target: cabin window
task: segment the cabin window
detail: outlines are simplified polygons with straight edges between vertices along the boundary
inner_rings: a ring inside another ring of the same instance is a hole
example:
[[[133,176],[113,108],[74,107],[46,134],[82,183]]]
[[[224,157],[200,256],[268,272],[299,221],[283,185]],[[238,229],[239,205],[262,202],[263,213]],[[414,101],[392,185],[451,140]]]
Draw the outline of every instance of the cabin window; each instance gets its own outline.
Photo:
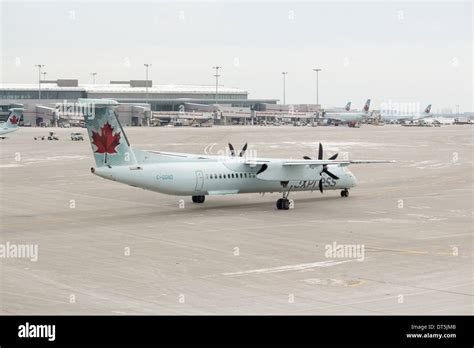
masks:
[[[234,174],[232,174],[232,178],[234,178]]]
[[[240,174],[240,178],[243,178],[243,174],[241,172]]]
[[[244,173],[244,177],[247,178],[247,173]]]
[[[222,179],[222,174],[219,174],[219,179]]]

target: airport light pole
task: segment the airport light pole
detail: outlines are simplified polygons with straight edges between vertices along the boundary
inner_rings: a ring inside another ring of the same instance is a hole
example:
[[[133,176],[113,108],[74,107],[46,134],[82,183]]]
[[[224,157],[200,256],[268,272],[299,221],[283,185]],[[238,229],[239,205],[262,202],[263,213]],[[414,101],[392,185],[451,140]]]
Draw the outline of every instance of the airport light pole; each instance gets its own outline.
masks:
[[[95,85],[97,72],[92,72],[91,75],[93,80],[93,84]]]
[[[316,72],[316,91],[317,101],[317,105],[319,105],[319,72],[323,69],[317,68],[315,68],[312,70]]]
[[[218,93],[218,78],[220,77],[219,73],[219,69],[223,68],[219,66],[214,66],[211,68],[216,70],[216,72],[214,76],[216,79],[216,83],[215,98],[215,102],[217,105]]]
[[[283,105],[286,105],[286,75],[289,73],[287,72],[282,72],[283,80]]]
[[[145,63],[144,65],[146,68],[146,103],[148,103],[148,71],[149,67],[150,67],[153,65],[149,63]]]
[[[34,65],[38,68],[39,72],[39,76],[38,74],[39,78],[38,95],[38,102],[40,102],[41,98],[41,69],[46,66],[43,64],[36,64],[38,65]]]
[[[43,76],[43,81],[46,81],[46,78],[47,72],[42,72]]]

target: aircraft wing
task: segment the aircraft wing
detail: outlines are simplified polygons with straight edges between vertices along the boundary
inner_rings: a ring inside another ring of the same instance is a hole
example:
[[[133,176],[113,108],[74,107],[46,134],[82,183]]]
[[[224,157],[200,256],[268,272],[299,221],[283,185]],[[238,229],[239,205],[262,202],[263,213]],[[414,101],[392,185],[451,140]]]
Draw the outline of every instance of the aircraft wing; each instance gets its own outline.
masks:
[[[282,163],[283,166],[288,166],[315,165],[319,165],[340,164],[350,164],[351,162],[347,160],[290,160]]]
[[[284,162],[282,166],[288,166],[311,165],[332,165],[337,164],[342,166],[352,164],[360,164],[383,163],[393,163],[396,161],[390,160],[289,160],[291,161]]]
[[[318,166],[329,165],[334,165],[347,166],[351,164],[391,163],[396,162],[389,160],[278,160],[274,161],[268,160],[252,160],[244,162],[244,163],[251,166],[261,166],[261,169],[257,173],[257,178],[262,180],[279,181],[302,180],[306,180],[308,177],[308,170],[315,170],[319,173]]]
[[[396,163],[396,161],[394,160],[348,160],[349,164],[363,164],[380,163]]]

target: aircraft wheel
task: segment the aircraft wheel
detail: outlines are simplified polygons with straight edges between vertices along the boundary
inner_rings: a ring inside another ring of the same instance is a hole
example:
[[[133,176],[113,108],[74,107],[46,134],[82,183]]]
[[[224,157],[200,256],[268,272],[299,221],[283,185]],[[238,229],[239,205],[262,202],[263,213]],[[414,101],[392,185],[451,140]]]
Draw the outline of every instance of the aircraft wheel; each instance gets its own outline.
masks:
[[[282,209],[283,201],[283,199],[278,199],[276,202],[277,209],[280,210]]]
[[[345,197],[344,198],[349,196],[349,192],[346,188],[345,190],[342,190],[341,193],[341,197]]]
[[[280,210],[288,210],[290,205],[290,203],[288,199],[278,199],[276,203],[277,209]]]
[[[193,203],[204,203],[205,199],[205,196],[192,196],[192,199]]]

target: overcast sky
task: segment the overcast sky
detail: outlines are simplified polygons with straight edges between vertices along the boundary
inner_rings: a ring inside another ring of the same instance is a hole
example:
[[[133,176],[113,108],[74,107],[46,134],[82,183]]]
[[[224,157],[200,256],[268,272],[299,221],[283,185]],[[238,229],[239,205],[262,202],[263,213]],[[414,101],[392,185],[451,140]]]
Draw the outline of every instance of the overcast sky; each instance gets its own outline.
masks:
[[[197,3],[124,1],[99,3],[85,2],[4,2],[0,3],[1,17],[1,64],[0,79],[2,83],[37,83],[36,63],[46,64],[47,79],[78,78],[81,83],[91,83],[90,71],[98,72],[97,82],[105,83],[111,80],[145,79],[144,62],[152,63],[150,78],[156,84],[214,84],[212,65],[222,65],[220,85],[247,89],[250,98],[282,98],[282,71],[287,71],[286,103],[316,103],[316,77],[312,67],[322,68],[320,75],[320,102],[325,106],[344,106],[348,100],[359,110],[367,98],[372,98],[374,107],[384,103],[418,103],[423,107],[432,102],[434,111],[459,105],[461,111],[474,110],[472,94],[473,14],[472,2],[424,2],[420,3],[384,2],[261,2],[201,2]]]

